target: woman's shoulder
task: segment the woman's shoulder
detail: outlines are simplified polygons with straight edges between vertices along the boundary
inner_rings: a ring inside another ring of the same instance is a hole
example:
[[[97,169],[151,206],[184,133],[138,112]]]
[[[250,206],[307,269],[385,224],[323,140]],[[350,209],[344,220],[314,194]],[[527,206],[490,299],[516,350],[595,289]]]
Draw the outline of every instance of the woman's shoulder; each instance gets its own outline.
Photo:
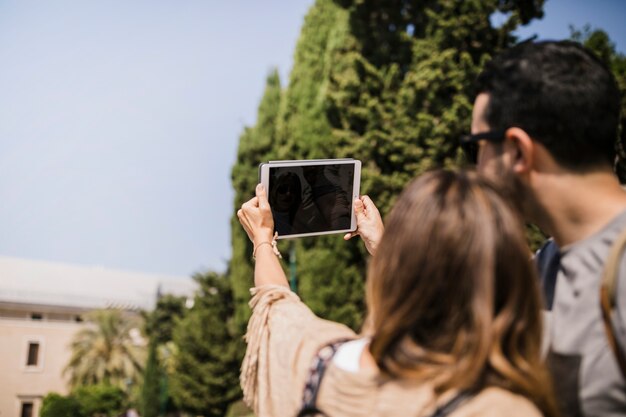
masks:
[[[329,367],[325,376],[326,381],[320,388],[320,404],[330,415],[353,416],[404,416],[411,415],[429,416],[434,412],[436,399],[433,387],[428,383],[403,380],[387,380],[379,374],[364,371],[350,372],[334,364]],[[500,388],[487,388],[450,413],[448,417],[540,417],[543,415],[532,402],[524,397]],[[447,400],[442,397],[443,403]]]
[[[295,412],[302,394],[309,369],[319,349],[332,342],[355,338],[357,334],[345,325],[318,318],[288,287],[272,285],[253,288],[250,304],[252,315],[248,324],[246,339],[248,345],[242,366],[241,381],[245,401],[256,411],[257,415],[289,415]],[[273,393],[283,393],[280,398]]]
[[[293,292],[287,287],[275,285],[266,285],[251,289],[252,297],[250,304],[255,316],[265,316],[264,324],[277,330],[284,330],[283,334],[287,337],[293,337],[295,333],[305,332],[311,339],[321,343],[330,342],[339,339],[353,339],[357,336],[350,328],[343,324],[320,318],[305,304],[301,301],[298,295]]]
[[[542,414],[539,410],[528,398],[497,387],[490,387],[482,391],[451,415],[451,417],[498,417],[502,416],[511,417],[541,417]]]

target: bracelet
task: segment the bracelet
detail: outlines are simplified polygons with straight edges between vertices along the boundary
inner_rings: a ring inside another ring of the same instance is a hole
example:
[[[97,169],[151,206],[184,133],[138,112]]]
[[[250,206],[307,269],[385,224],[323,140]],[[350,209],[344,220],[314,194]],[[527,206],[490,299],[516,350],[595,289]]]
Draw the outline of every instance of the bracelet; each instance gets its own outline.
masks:
[[[267,241],[262,242],[260,243],[254,248],[252,256],[255,261],[256,259],[256,253],[259,247],[260,247],[265,244],[271,245],[273,253],[280,259],[282,259],[282,256],[279,251],[277,247],[277,241],[278,233],[276,232],[271,242]]]

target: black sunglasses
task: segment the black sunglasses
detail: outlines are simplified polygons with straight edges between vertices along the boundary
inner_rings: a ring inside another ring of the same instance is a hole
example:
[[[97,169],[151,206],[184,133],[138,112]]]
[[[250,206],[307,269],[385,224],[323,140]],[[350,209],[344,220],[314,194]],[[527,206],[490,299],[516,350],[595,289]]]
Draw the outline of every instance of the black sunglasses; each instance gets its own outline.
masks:
[[[477,163],[479,145],[478,147],[478,141],[484,140],[495,143],[503,142],[505,138],[505,130],[496,130],[494,131],[488,131],[475,134],[461,136],[460,141],[460,145],[464,152],[468,161],[473,164]]]

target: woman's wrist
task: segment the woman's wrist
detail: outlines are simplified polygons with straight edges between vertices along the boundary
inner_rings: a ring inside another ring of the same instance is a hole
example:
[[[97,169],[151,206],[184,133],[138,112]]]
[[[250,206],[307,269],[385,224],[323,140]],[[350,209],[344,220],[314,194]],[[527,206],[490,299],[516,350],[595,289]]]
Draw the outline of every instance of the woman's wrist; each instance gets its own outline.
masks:
[[[261,251],[266,251],[264,250],[269,249],[279,258],[283,258],[277,248],[277,232],[272,237],[270,237],[255,239],[253,243],[254,246],[253,251],[253,259],[255,259]]]
[[[254,237],[253,242],[254,247],[256,247],[261,244],[265,242],[267,242],[272,243],[275,237],[273,232],[268,232],[266,233],[260,233],[256,236]]]
[[[273,253],[273,248],[271,242],[266,241],[260,243],[256,245],[253,251],[253,259],[256,259],[255,260],[260,256],[265,253]]]

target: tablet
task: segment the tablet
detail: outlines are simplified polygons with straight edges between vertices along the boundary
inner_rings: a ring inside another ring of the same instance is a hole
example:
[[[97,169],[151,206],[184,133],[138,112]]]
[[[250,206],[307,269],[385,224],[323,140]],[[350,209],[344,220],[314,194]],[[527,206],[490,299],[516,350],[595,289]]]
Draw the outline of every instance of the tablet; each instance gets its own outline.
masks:
[[[272,210],[275,228],[279,239],[349,232],[356,230],[356,219],[354,213],[353,202],[359,196],[360,186],[361,162],[353,159],[328,159],[320,160],[272,161],[260,165],[259,172],[260,182],[267,191],[269,203]]]

